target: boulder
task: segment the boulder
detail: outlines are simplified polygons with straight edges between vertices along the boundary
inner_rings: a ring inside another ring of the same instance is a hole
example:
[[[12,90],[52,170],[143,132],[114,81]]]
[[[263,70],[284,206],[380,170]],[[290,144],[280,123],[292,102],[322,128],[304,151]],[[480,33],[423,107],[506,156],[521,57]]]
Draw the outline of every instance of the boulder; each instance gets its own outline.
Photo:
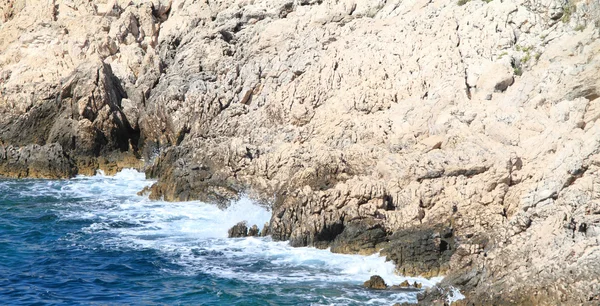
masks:
[[[364,282],[363,286],[366,288],[370,289],[381,290],[387,289],[388,287],[384,280],[380,276],[376,275],[373,275],[369,280]]]

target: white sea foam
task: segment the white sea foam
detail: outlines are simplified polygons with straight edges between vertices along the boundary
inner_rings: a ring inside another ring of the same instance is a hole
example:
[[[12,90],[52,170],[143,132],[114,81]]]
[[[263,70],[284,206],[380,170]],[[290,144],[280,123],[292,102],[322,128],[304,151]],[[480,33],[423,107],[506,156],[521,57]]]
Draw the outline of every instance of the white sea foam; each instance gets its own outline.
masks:
[[[447,301],[448,304],[452,304],[454,302],[464,299],[465,297],[457,288],[453,287],[452,286],[448,296],[446,301]]]
[[[151,200],[135,193],[154,182],[145,179],[145,175],[134,170],[124,170],[111,178],[101,174],[91,177],[81,177],[61,183],[60,188],[52,184],[37,191],[80,198],[79,203],[61,210],[63,218],[69,219],[92,220],[92,224],[81,230],[85,233],[98,236],[103,247],[115,249],[149,249],[157,251],[170,261],[184,269],[167,272],[195,275],[201,273],[212,275],[216,277],[265,284],[310,282],[314,286],[325,286],[333,282],[353,285],[337,304],[348,304],[343,301],[357,295],[369,297],[369,303],[374,305],[416,301],[416,294],[403,292],[391,293],[381,301],[382,296],[362,289],[360,285],[372,275],[378,274],[389,284],[398,284],[405,280],[421,282],[426,288],[435,284],[442,278],[428,279],[398,276],[394,272],[394,265],[378,254],[369,256],[336,254],[315,248],[292,248],[285,242],[275,242],[268,238],[245,238],[227,239],[227,230],[238,222],[246,220],[250,225],[256,224],[260,227],[270,219],[270,211],[245,198],[233,203],[224,211],[215,206],[197,201],[175,203]]]

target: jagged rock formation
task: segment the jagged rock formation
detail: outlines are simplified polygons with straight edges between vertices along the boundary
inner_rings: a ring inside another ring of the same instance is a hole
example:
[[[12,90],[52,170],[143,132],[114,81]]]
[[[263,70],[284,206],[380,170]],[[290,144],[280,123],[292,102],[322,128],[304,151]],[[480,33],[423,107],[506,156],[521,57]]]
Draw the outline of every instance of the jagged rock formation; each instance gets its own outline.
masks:
[[[257,225],[253,225],[249,228],[246,221],[242,221],[231,227],[228,231],[228,237],[230,238],[247,237],[252,237],[265,236],[266,234],[264,231],[261,233]]]
[[[370,289],[383,290],[388,288],[388,286],[383,279],[378,275],[372,275],[369,280],[365,281],[363,285],[366,288]]]
[[[150,197],[172,200],[199,199],[224,204],[244,190],[274,208],[269,230],[275,239],[288,240],[296,246],[332,247],[333,251],[368,253],[381,249],[398,264],[398,270],[407,274],[449,274],[444,283],[460,287],[475,304],[511,303],[564,304],[591,303],[600,296],[598,257],[600,160],[600,50],[600,4],[591,0],[494,0],[488,1],[368,0],[140,1],[0,1],[0,139],[3,145],[36,149],[52,147],[54,155],[27,153],[50,161],[67,156],[56,172],[12,170],[0,158],[0,169],[4,175],[72,176],[71,163],[79,173],[110,164],[113,169],[132,163],[131,156],[144,157],[149,176],[158,178]],[[20,160],[19,169],[32,169],[33,160]]]
[[[247,224],[244,220],[235,225],[231,228],[228,231],[228,237],[230,238],[247,237],[248,235],[248,229]]]

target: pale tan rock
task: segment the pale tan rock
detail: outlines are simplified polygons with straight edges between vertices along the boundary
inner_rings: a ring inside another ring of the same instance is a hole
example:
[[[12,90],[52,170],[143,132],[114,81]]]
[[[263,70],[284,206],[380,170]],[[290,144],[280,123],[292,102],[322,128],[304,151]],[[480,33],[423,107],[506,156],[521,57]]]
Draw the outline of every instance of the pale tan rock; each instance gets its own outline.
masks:
[[[139,153],[150,163],[156,161],[148,174],[160,177],[151,194],[173,200],[198,199],[223,203],[243,190],[274,207],[269,229],[275,239],[289,239],[293,245],[327,247],[359,219],[388,234],[419,228],[451,225],[457,246],[451,258],[441,265],[409,265],[405,273],[449,273],[476,304],[526,303],[533,304],[581,304],[598,295],[597,213],[600,201],[598,174],[600,70],[599,3],[589,0],[574,1],[575,10],[558,0],[470,1],[461,6],[454,1],[264,1],[65,1],[0,1],[0,144],[13,145],[59,142],[66,153],[67,139],[88,151],[142,147]],[[111,140],[126,139],[100,148],[96,139]],[[439,250],[443,236],[431,239]]]
[[[432,151],[430,150],[440,149],[444,140],[444,138],[436,135],[437,136],[431,136],[427,138],[422,140],[421,143],[422,144],[426,146],[426,151]]]

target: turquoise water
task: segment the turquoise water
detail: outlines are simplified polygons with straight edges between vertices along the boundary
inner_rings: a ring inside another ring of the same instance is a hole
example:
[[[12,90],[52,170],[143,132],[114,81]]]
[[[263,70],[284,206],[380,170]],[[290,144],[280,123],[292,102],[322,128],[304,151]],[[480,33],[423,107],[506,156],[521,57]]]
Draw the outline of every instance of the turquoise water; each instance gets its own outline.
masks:
[[[242,220],[261,225],[269,219],[271,213],[244,198],[226,210],[219,210],[215,206],[199,202],[171,203],[150,200],[135,193],[153,182],[144,179],[144,175],[132,170],[126,170],[113,177],[99,175],[68,180],[0,180],[0,305],[112,305],[116,304],[249,305],[385,305],[407,301],[416,302],[415,293],[364,290],[360,285],[373,274],[379,274],[389,283],[399,283],[405,279],[416,280],[429,286],[433,283],[423,279],[405,278],[393,274],[393,265],[377,255],[370,256],[342,255],[312,248],[291,248],[284,242],[274,242],[267,238],[226,239],[228,228]]]

